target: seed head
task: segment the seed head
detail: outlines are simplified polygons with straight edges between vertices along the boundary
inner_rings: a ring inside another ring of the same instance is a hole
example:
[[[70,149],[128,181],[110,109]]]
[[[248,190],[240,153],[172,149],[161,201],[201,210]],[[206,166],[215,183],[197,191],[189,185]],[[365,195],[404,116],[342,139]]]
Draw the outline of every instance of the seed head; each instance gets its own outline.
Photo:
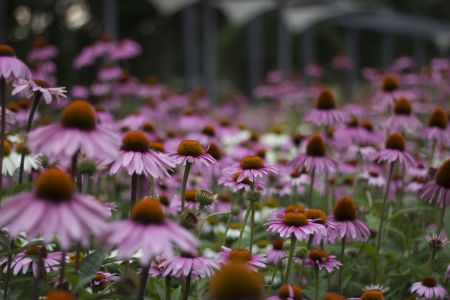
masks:
[[[208,206],[206,207],[210,207],[218,197],[218,194],[214,194],[212,191],[208,190],[198,189],[195,195],[195,201],[199,203],[203,207]]]
[[[307,255],[308,257],[308,252],[309,252],[307,248],[305,247],[299,247],[296,251],[294,255],[296,258],[301,259],[301,260],[306,259]]]

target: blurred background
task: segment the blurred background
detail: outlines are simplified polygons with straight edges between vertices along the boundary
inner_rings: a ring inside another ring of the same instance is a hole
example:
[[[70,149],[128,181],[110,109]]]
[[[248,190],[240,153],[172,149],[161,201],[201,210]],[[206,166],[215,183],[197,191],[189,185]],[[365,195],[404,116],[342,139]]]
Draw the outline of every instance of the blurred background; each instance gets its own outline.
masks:
[[[450,0],[360,0],[356,1],[272,0],[25,0],[0,0],[0,43],[7,43],[13,47],[20,58],[25,59],[37,36],[43,36],[61,51],[55,62],[58,67],[57,77],[59,86],[73,86],[81,81],[83,70],[74,70],[73,60],[85,46],[97,39],[102,32],[108,32],[112,40],[132,38],[142,46],[142,55],[127,61],[127,68],[140,80],[152,74],[181,91],[203,86],[211,98],[230,91],[240,90],[249,95],[270,70],[279,70],[285,74],[294,74],[312,62],[324,68],[324,81],[336,81],[336,68],[332,68],[332,60],[339,56],[347,57],[350,63],[344,74],[346,85],[351,87],[361,79],[362,67],[385,68],[400,56],[411,56],[416,68],[428,63],[433,56],[446,55],[450,46]]]

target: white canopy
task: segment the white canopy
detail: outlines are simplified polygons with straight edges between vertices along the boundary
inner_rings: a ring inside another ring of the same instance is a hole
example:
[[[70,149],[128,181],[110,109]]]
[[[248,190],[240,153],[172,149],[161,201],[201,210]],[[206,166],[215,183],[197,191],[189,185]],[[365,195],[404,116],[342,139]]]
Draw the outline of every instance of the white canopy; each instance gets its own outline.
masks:
[[[166,16],[170,16],[174,14],[192,4],[193,4],[200,1],[198,0],[146,0],[148,1],[154,5],[160,14]]]
[[[253,19],[263,14],[276,8],[277,4],[271,0],[258,0],[254,1],[223,1],[216,4],[216,6],[225,16],[230,24],[235,27],[240,27],[246,24]]]

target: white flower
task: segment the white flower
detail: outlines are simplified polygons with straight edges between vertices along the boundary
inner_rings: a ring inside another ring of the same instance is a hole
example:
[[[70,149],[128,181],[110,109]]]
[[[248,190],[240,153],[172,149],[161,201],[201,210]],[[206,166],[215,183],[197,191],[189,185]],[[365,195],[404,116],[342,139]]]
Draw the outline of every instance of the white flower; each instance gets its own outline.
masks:
[[[15,88],[11,94],[14,95],[20,93],[24,94],[29,100],[37,92],[41,92],[47,104],[50,104],[52,101],[52,95],[55,96],[59,103],[60,100],[59,96],[66,98],[66,95],[63,94],[67,92],[64,87],[57,87],[53,88],[47,83],[43,81],[39,80],[30,80],[30,81],[19,79],[12,84]]]

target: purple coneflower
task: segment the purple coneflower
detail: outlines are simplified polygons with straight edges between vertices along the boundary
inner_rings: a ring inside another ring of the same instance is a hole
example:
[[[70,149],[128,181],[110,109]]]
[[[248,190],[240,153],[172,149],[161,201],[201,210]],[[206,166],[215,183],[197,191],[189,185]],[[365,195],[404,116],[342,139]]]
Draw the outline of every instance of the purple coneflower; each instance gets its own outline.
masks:
[[[368,290],[364,291],[360,298],[349,298],[346,300],[385,300],[383,293],[377,289],[373,290]]]
[[[248,250],[240,248],[232,249],[222,246],[223,252],[216,253],[219,259],[219,262],[223,264],[227,264],[236,262],[244,264],[250,271],[254,272],[258,272],[258,267],[265,268],[267,260],[266,258],[266,254],[259,254],[252,256]]]
[[[21,268],[24,275],[28,270],[31,264],[34,277],[38,277],[39,271],[39,265],[32,260],[29,255],[39,255],[41,256],[47,273],[53,271],[58,271],[60,267],[61,256],[61,252],[47,253],[46,249],[42,247],[32,247],[23,252],[16,255],[11,263],[11,269],[13,269],[13,274],[16,276],[20,272]],[[4,270],[5,273],[7,271],[7,267]],[[6,260],[2,262],[2,264],[7,261]]]
[[[412,113],[412,106],[409,100],[405,98],[401,98],[395,102],[394,107],[394,114],[385,120],[384,127],[386,128],[391,132],[395,131],[406,132],[414,132],[418,129],[422,127],[422,123]]]
[[[267,298],[267,300],[302,300],[303,298],[303,294],[302,290],[298,286],[290,284],[286,284],[280,288],[277,295]]]
[[[357,175],[358,178],[361,178],[367,180],[368,185],[371,186],[381,188],[385,186],[386,182],[386,181],[382,175],[376,172],[369,171],[365,171]]]
[[[185,229],[168,219],[166,219],[161,205],[158,201],[151,198],[145,198],[134,205],[131,211],[131,216],[130,220],[124,220],[115,222],[110,224],[105,236],[109,245],[113,245],[118,242],[118,252],[117,256],[120,258],[130,258],[138,249],[142,249],[142,256],[140,260],[141,265],[145,267],[149,266],[152,258],[164,252],[169,257],[173,257],[173,252],[172,243],[190,252],[197,251],[198,243],[197,238]]]
[[[286,255],[286,250],[283,249],[284,240],[280,239],[275,241],[272,244],[272,248],[267,251],[267,262],[272,264],[275,265],[278,263],[278,260]]]
[[[157,255],[153,261],[151,263],[151,267],[149,270],[149,274],[153,277],[163,276],[162,275],[165,269],[165,268],[160,266],[162,265],[161,264],[168,259],[167,258],[164,254],[158,255]]]
[[[214,269],[219,269],[220,267],[218,263],[214,260],[206,256],[201,256],[195,255],[189,252],[181,251],[180,255],[167,259],[163,262],[159,264],[159,268],[164,268],[163,277],[170,276],[176,278],[185,278],[190,276],[191,272],[200,278],[210,277],[214,274]]]
[[[441,208],[449,207],[450,205],[450,159],[448,159],[439,167],[436,173],[434,180],[427,183],[419,190],[419,194],[422,199],[431,203],[436,197],[437,206]]]
[[[247,156],[242,159],[240,163],[236,163],[231,166],[224,168],[223,172],[228,174],[232,174],[241,173],[237,179],[237,183],[243,181],[247,179],[251,182],[253,182],[255,177],[262,177],[271,173],[277,174],[278,172],[277,168],[271,164],[267,164],[258,156]]]
[[[409,291],[412,293],[416,292],[420,296],[424,296],[428,299],[434,298],[433,297],[433,295],[437,299],[444,299],[448,297],[449,295],[445,287],[439,284],[432,278],[424,278],[422,281],[414,283],[412,286]]]
[[[199,142],[191,140],[183,140],[179,145],[176,152],[167,153],[169,156],[174,159],[176,164],[181,164],[186,165],[186,163],[195,163],[200,166],[201,165],[209,166],[213,164],[217,164],[216,160],[209,154],[203,151],[203,149]]]
[[[405,151],[406,145],[405,140],[401,134],[397,133],[391,133],[385,142],[385,149],[380,151],[372,156],[372,160],[378,162],[376,163],[386,162],[390,164],[398,162],[400,166],[408,168],[413,167],[417,164],[414,159],[410,154]]]
[[[60,100],[59,96],[66,98],[67,96],[63,93],[66,93],[65,87],[52,88],[47,82],[40,80],[34,79],[36,80],[28,80],[19,79],[12,84],[16,88],[12,91],[12,95],[19,93],[23,94],[29,99],[38,92],[42,94],[47,104],[50,104],[52,101],[52,95],[55,96],[59,103]]]
[[[322,125],[329,126],[336,123],[344,124],[350,120],[350,116],[346,112],[336,109],[336,102],[331,90],[325,88],[321,92],[315,103],[315,108],[313,109],[304,116],[303,121],[310,122],[316,125]]]
[[[85,154],[87,159],[95,159],[107,161],[112,161],[118,156],[119,152],[120,141],[117,135],[113,132],[96,125],[95,109],[87,102],[82,100],[77,100],[72,102],[66,107],[62,113],[61,123],[57,123],[38,128],[30,133],[29,140],[29,147],[36,153],[42,153],[47,155],[52,159],[67,162],[71,160],[73,156],[81,150]]]
[[[376,109],[381,110],[385,110],[391,107],[395,102],[397,100],[404,97],[408,98],[409,94],[406,92],[400,89],[400,85],[398,80],[396,76],[392,75],[386,75],[383,80],[381,88],[383,90],[377,94],[373,100],[373,103],[376,104]]]
[[[31,51],[29,52],[27,56],[27,60],[32,63],[37,62],[49,60],[55,58],[58,54],[59,53],[58,49],[54,46],[48,43],[47,39],[43,36],[39,36],[34,39],[33,43],[33,47]]]
[[[104,220],[108,215],[104,208],[95,201],[92,201],[92,197],[75,193],[72,179],[63,172],[57,168],[49,168],[39,176],[35,183],[34,190],[30,192],[26,192],[13,197],[5,204],[0,215],[0,224],[4,225],[12,223],[8,233],[13,237],[17,237],[21,231],[25,231],[29,240],[35,239],[38,235],[42,235],[44,244],[50,242],[54,235],[58,235],[61,248],[65,250],[69,249],[72,242],[80,242],[86,249],[89,245],[89,238],[91,233],[98,237],[103,233],[107,226]]]
[[[97,271],[94,276],[94,277],[91,281],[91,286],[98,286],[101,284],[105,282],[118,281],[120,280],[120,277],[113,274],[107,272]]]
[[[336,257],[337,256],[329,255],[326,251],[318,249],[314,249],[310,251],[309,251],[308,255],[305,261],[305,267],[317,266],[321,271],[324,267],[330,274],[335,268],[339,269],[339,266],[342,266],[342,263],[335,259]],[[296,260],[300,263],[301,263],[301,260]]]
[[[17,58],[14,50],[10,46],[4,45],[0,45],[0,78],[4,79],[6,82],[10,82],[14,80],[20,79],[31,80],[32,76],[31,72],[27,66],[23,62]]]
[[[298,241],[303,241],[308,240],[309,236],[313,234],[319,233],[325,236],[327,235],[326,229],[323,225],[313,222],[313,220],[308,219],[305,214],[298,212],[289,212],[280,217],[274,217],[270,219],[268,223],[264,224],[268,227],[267,231],[278,232],[282,238],[283,237],[290,238],[292,233],[296,237]]]
[[[113,63],[109,63],[99,70],[98,75],[98,80],[103,81],[113,81],[117,80],[121,78],[123,74],[123,70],[120,67]]]
[[[242,173],[240,172],[233,174],[232,178],[227,177],[223,177],[219,178],[218,183],[224,185],[224,186],[228,186],[233,188],[233,192],[243,189],[248,192],[251,188],[250,184],[250,180],[248,178],[244,178],[244,180],[240,181],[238,181],[238,179]],[[258,181],[254,180],[253,182],[255,189],[260,190],[265,190],[266,188],[266,184],[260,181]]]
[[[427,127],[421,130],[421,131],[418,135],[418,137],[426,140],[432,143],[430,162],[432,162],[434,149],[436,143],[439,142],[446,144],[450,143],[450,133],[447,127],[448,120],[447,119],[445,113],[442,108],[436,108],[429,118]]]

